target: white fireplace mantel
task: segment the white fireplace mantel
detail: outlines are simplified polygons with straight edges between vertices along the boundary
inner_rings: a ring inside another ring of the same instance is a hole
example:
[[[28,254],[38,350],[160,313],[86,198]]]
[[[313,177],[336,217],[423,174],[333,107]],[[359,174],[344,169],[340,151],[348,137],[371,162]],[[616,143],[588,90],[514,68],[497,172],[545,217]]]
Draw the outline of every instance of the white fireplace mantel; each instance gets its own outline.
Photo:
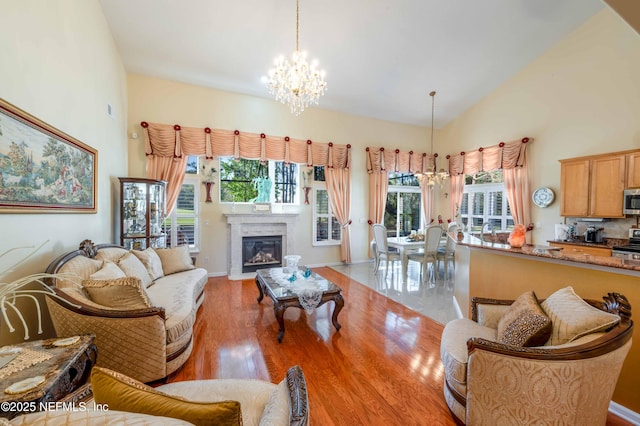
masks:
[[[283,246],[282,247],[282,255],[291,254],[295,252],[295,225],[299,214],[279,213],[229,213],[225,215],[228,226],[228,248],[227,252],[228,264],[228,275],[230,280],[238,280],[256,277],[254,273],[242,273],[242,238],[246,236],[263,236],[282,235]]]

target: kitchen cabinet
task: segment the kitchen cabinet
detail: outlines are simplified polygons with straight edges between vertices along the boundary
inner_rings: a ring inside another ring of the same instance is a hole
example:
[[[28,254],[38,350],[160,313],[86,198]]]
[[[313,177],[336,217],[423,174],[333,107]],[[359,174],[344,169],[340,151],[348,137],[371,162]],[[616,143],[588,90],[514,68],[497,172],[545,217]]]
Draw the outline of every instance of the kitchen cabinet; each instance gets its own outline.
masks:
[[[618,153],[564,160],[561,160],[561,215],[573,217],[596,217],[609,218],[626,217],[623,213],[623,192],[625,188],[626,174],[626,155]]]
[[[166,246],[166,236],[163,230],[163,223],[165,218],[166,198],[166,181],[138,178],[128,178],[120,177],[120,226],[120,244],[126,248],[143,250],[149,247],[162,248]]]
[[[561,163],[561,201],[560,214],[564,216],[583,217],[588,215],[589,209],[589,160],[563,160]]]
[[[563,248],[563,254],[581,254],[597,256],[611,257],[612,249],[605,247],[600,247],[586,246],[571,244],[565,244],[554,242],[549,242],[550,246]]]
[[[626,188],[640,188],[640,151],[626,154],[627,165],[627,171]]]

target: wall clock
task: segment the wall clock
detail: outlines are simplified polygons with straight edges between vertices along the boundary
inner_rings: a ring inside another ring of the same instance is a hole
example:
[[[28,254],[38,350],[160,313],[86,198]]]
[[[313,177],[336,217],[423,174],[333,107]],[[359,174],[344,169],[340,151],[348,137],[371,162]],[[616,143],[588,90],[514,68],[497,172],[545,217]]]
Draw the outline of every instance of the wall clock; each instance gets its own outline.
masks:
[[[533,192],[532,199],[535,205],[542,208],[546,208],[554,201],[555,197],[553,190],[547,187],[540,187]]]

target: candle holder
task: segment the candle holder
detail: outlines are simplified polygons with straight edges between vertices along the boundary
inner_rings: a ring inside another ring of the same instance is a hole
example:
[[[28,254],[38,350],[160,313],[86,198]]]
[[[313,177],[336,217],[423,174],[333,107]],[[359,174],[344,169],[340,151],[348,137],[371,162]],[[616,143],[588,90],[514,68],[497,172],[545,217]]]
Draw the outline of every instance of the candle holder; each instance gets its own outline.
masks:
[[[214,182],[210,182],[206,181],[208,182],[203,182],[205,186],[206,190],[206,198],[205,202],[210,203],[212,202],[211,194],[211,190],[214,184]]]

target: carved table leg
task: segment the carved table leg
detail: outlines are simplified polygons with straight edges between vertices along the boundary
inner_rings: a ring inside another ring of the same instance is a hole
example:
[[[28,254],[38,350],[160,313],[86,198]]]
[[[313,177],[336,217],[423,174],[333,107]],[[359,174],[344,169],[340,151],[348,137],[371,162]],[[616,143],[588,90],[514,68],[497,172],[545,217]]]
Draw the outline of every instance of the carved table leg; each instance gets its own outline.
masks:
[[[262,286],[257,276],[255,280],[255,281],[259,291],[259,295],[257,299],[258,304],[259,303],[263,300],[264,296],[264,292]]]
[[[332,316],[332,322],[336,330],[340,330],[341,326],[338,322],[337,319],[338,315],[343,308],[344,306],[344,300],[341,294],[338,294],[334,299],[335,306],[334,309]]]
[[[280,344],[282,340],[284,335],[285,329],[284,324],[284,320],[283,316],[285,311],[287,307],[280,304],[274,304],[274,310],[275,314],[278,324],[279,329],[278,330],[278,341]]]

